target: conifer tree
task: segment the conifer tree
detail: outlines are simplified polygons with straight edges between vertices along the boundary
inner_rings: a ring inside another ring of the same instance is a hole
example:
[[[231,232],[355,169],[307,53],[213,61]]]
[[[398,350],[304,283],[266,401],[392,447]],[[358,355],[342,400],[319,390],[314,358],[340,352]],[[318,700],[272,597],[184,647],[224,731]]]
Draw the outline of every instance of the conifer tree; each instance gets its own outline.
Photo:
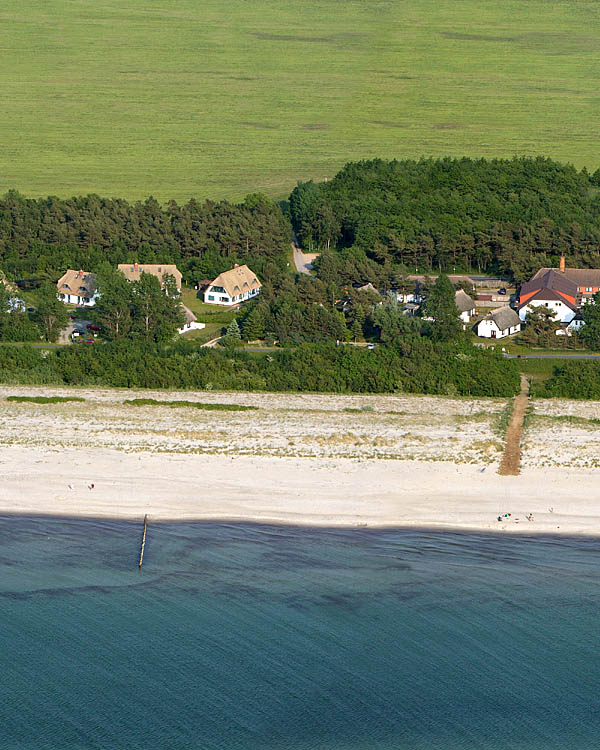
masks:
[[[46,341],[55,341],[61,331],[67,327],[69,319],[66,307],[57,297],[57,289],[55,285],[47,282],[41,286],[38,295],[36,317]]]
[[[455,302],[455,289],[446,274],[441,274],[437,279],[423,306],[424,315],[433,319],[432,332],[432,338],[439,341],[454,341],[459,337],[461,330],[461,324],[459,318],[459,312]]]

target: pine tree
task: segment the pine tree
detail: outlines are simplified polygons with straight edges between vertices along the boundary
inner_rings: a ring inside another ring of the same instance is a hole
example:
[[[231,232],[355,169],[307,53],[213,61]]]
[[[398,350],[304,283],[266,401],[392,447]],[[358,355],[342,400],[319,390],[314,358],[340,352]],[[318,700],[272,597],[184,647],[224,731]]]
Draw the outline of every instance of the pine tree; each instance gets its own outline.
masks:
[[[226,330],[226,332],[221,341],[222,345],[228,348],[238,347],[241,343],[241,332],[237,320],[234,318],[229,324]]]
[[[432,328],[432,338],[441,341],[454,341],[459,337],[461,330],[461,324],[459,318],[459,312],[455,302],[455,290],[447,275],[441,274],[437,279],[423,306],[423,311],[426,316],[433,318],[434,322]]]
[[[94,318],[102,327],[107,338],[111,340],[122,338],[130,333],[132,325],[132,319],[131,315],[133,300],[132,295],[133,287],[126,279],[122,272],[114,270],[109,267],[99,270],[97,276],[99,297],[94,308]]]
[[[598,351],[600,348],[600,292],[598,292],[581,307],[581,314],[585,324],[579,333],[580,338],[586,347]]]
[[[40,289],[38,293],[38,301],[36,313],[36,317],[46,341],[55,341],[61,331],[67,327],[69,318],[65,305],[58,299],[56,285],[46,282]]]
[[[251,341],[264,338],[265,332],[265,317],[264,310],[262,305],[257,305],[251,310],[243,324],[243,333],[245,341]]]
[[[241,340],[241,334],[239,326],[237,319],[233,318],[227,328],[226,333],[226,337],[232,339],[236,339]]]

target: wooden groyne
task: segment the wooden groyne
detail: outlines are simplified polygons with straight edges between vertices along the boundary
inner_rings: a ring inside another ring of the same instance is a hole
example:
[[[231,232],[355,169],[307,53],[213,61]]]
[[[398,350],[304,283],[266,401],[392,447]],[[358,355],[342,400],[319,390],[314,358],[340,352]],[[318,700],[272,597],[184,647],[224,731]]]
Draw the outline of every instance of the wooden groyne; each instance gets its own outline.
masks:
[[[141,544],[139,557],[138,568],[142,568],[145,546],[147,533],[148,523],[148,518],[147,513],[144,517],[144,523],[142,539]]]

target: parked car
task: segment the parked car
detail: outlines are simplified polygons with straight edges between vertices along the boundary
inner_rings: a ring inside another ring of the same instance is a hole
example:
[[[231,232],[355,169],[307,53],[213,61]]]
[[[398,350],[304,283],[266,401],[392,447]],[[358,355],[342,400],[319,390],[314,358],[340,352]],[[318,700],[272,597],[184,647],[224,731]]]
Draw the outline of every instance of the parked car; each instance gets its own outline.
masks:
[[[374,343],[370,343],[367,345],[367,349],[372,350],[376,348],[376,344]]]
[[[498,290],[498,294],[501,295],[506,295],[506,288],[501,288]]]
[[[94,339],[88,339],[84,342],[87,344],[94,344]]]
[[[102,327],[94,324],[89,324],[85,327],[90,331],[98,331],[98,332],[102,330]]]

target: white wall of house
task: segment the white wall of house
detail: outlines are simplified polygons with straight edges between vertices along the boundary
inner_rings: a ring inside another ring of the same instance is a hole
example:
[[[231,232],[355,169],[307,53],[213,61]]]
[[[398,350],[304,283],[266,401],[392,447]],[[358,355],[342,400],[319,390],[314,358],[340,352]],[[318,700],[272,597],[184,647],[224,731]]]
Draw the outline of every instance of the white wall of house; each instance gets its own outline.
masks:
[[[554,319],[559,322],[568,323],[572,320],[576,313],[568,306],[563,302],[556,300],[550,300],[546,301],[536,300],[522,307],[519,311],[519,316],[523,322],[525,321],[529,312],[535,307],[545,307],[553,312],[554,312]]]
[[[205,328],[205,324],[197,321],[193,321],[189,323],[185,323],[182,327],[178,329],[178,334],[184,334],[189,332],[193,330],[199,330]]]
[[[233,297],[229,297],[228,293],[221,287],[214,287],[210,285],[204,294],[204,302],[208,304],[212,304],[228,306],[232,306],[256,297],[259,293],[261,289],[255,289]]]
[[[68,293],[63,293],[59,292],[57,296],[63,303],[68,304],[73,304],[84,307],[86,306],[90,307],[95,305],[95,302],[99,295],[96,292],[91,299],[86,297]]]
[[[420,304],[422,301],[422,297],[420,294],[412,293],[408,293],[396,292],[397,301],[400,303],[415,303]]]
[[[473,310],[465,311],[460,313],[460,320],[464,323],[469,323],[470,319],[475,313],[475,309],[471,309]]]
[[[488,320],[482,319],[477,325],[477,334],[479,337],[494,338],[499,339],[511,335],[520,331],[521,325],[519,324],[506,329],[500,329],[493,320]]]

